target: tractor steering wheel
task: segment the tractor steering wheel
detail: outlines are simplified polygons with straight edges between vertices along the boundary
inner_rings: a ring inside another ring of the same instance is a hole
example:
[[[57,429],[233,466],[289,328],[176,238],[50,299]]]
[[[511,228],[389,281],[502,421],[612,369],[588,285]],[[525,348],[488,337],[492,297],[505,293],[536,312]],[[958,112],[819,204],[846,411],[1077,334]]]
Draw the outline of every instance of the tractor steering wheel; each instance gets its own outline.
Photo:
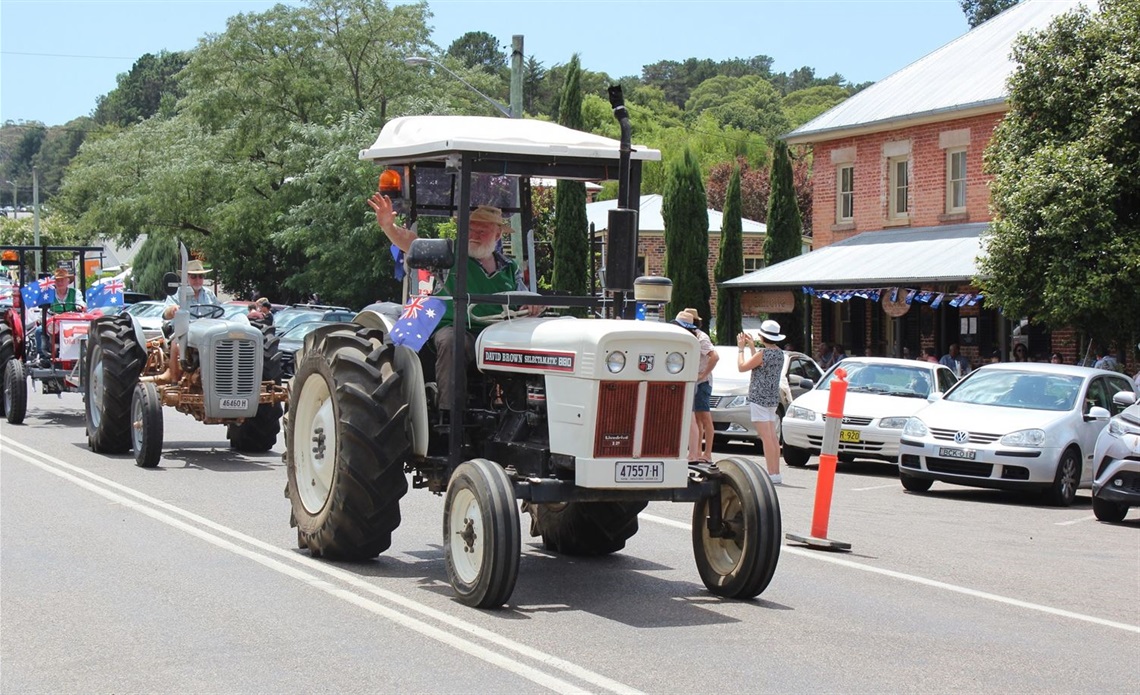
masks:
[[[198,304],[189,306],[188,311],[191,317],[196,319],[207,318],[220,318],[224,315],[225,311],[223,306],[215,304]]]

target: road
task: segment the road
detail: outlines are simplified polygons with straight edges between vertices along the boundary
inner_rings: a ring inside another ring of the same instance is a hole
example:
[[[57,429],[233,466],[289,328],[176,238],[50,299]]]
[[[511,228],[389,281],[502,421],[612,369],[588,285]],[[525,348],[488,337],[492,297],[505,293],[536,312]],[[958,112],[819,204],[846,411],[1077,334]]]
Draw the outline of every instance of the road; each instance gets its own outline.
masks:
[[[1120,692],[1133,690],[1140,647],[1140,519],[1135,509],[1121,525],[1093,521],[1087,491],[1068,509],[1050,508],[1014,494],[936,485],[928,495],[904,493],[889,467],[871,463],[840,466],[828,536],[853,544],[851,553],[836,554],[785,544],[773,583],[756,601],[724,601],[704,591],[692,557],[688,506],[654,502],[642,515],[640,531],[620,554],[588,560],[555,556],[526,535],[518,584],[508,607],[498,611],[471,610],[451,598],[440,542],[443,499],[419,490],[409,491],[392,549],[373,562],[340,564],[317,560],[296,549],[284,489],[283,439],[265,456],[231,453],[222,426],[204,426],[168,408],[163,462],[157,470],[138,469],[130,456],[94,455],[86,446],[79,395],[31,396],[25,425],[0,424],[0,689],[5,693],[140,692],[782,692]],[[809,532],[816,474],[814,466],[783,471],[787,484],[779,488],[784,531]],[[720,455],[752,455],[742,447]]]

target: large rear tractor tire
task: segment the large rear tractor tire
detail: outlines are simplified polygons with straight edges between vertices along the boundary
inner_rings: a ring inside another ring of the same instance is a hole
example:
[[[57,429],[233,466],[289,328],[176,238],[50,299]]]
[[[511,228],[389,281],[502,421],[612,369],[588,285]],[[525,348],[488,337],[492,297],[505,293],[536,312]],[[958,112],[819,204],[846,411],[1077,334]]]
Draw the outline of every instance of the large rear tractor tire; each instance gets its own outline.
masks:
[[[541,535],[546,549],[568,555],[583,556],[610,554],[621,550],[629,539],[638,531],[638,515],[648,504],[644,501],[631,502],[574,502],[551,504],[528,504],[527,508],[532,518],[532,535]]]
[[[692,528],[693,550],[699,574],[710,592],[727,598],[750,599],[761,593],[769,585],[777,566],[782,542],[780,509],[776,490],[770,479],[757,464],[743,458],[730,458],[716,462],[723,475],[719,499],[725,537],[714,536],[709,528],[709,513],[714,497],[704,498],[694,505]]]
[[[403,467],[411,448],[406,426],[407,406],[401,391],[402,376],[393,365],[395,346],[383,344],[383,332],[348,323],[319,329],[312,337],[314,346],[297,367],[286,422],[287,493],[298,530],[298,541],[314,555],[334,559],[357,560],[373,558],[391,546],[391,533],[400,523],[399,501],[409,488]]]
[[[10,326],[5,322],[6,316],[0,314],[0,380],[5,374],[5,369],[8,361],[15,357],[15,341]],[[6,414],[6,406],[3,398],[0,396],[0,417]]]
[[[133,392],[146,361],[145,349],[136,338],[130,316],[122,314],[97,318],[92,324],[88,346],[86,387],[84,396],[89,447],[95,452],[118,454],[130,451],[132,446],[131,404]]]
[[[140,383],[136,385],[133,393],[131,407],[132,433],[132,450],[137,466],[144,468],[155,468],[160,461],[164,435],[164,426],[162,408],[157,389],[153,383]]]
[[[23,423],[27,409],[27,376],[22,362],[18,359],[10,359],[5,366],[3,373],[3,397],[5,417],[10,424],[17,425]]]
[[[232,448],[242,452],[264,452],[269,450],[276,444],[281,428],[281,420],[283,409],[280,403],[264,403],[259,406],[254,417],[246,419],[243,423],[229,425],[227,433]],[[276,384],[281,384],[283,372],[283,354],[279,348],[279,339],[272,331],[272,327],[263,328],[264,341],[263,358],[263,381],[272,381]]]
[[[481,608],[498,608],[508,601],[516,583],[520,563],[521,537],[518,508],[510,479],[500,466],[483,458],[462,463],[451,476],[446,495],[443,525],[445,561],[450,582],[460,601],[469,606]]]

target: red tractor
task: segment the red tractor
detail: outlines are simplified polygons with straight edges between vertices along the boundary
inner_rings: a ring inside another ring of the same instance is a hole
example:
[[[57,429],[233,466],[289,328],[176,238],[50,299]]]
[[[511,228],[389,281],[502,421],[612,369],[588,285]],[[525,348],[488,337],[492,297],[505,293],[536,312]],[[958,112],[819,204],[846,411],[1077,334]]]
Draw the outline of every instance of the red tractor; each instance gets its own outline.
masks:
[[[47,305],[26,306],[19,290],[12,292],[12,306],[0,308],[0,375],[4,395],[0,402],[0,411],[10,424],[22,424],[27,410],[28,379],[40,382],[42,393],[80,392],[80,376],[88,328],[92,320],[102,315],[100,310],[49,314]],[[77,290],[81,298],[86,288],[83,270],[87,254],[102,254],[102,247],[58,246],[4,246],[4,251],[17,253],[20,272],[19,285],[23,288],[31,280],[26,273],[25,255],[30,251],[39,251],[42,258],[50,253],[67,252],[77,256]],[[46,356],[36,343],[37,325],[43,328],[42,344],[47,350]],[[47,283],[47,290],[52,289],[49,278],[38,282]]]

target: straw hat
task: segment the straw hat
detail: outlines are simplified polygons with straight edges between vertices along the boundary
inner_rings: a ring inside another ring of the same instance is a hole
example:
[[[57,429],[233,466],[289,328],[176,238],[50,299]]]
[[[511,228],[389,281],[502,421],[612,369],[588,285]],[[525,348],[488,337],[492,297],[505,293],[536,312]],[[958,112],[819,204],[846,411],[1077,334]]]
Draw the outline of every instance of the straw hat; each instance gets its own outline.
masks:
[[[692,329],[696,327],[693,314],[687,308],[686,310],[679,311],[674,320],[675,323],[687,329]]]
[[[195,259],[189,261],[187,265],[187,274],[207,274],[213,271],[210,269],[206,269],[200,260]]]
[[[703,321],[698,312],[695,308],[685,308],[683,311],[691,315],[694,323]]]
[[[471,224],[478,223],[485,223],[493,225],[501,229],[510,227],[509,223],[505,220],[500,209],[496,207],[481,205],[471,212],[469,220]]]
[[[775,321],[770,319],[762,322],[759,332],[760,336],[766,340],[773,343],[783,341],[786,336],[780,332],[780,325]]]
[[[69,279],[73,277],[67,269],[63,267],[57,267],[53,273],[53,279]]]

